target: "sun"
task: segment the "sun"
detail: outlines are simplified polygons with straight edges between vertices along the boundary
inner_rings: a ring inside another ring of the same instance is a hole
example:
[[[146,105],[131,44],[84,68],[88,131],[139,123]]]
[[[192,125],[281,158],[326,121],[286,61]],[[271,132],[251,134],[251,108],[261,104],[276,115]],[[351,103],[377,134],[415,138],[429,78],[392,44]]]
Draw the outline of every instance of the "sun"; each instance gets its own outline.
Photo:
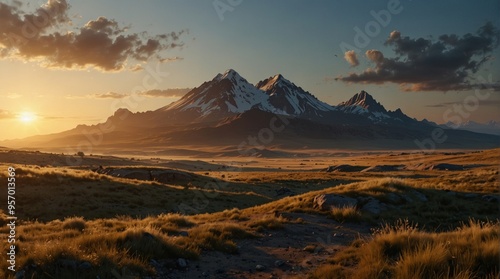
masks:
[[[19,114],[18,119],[20,121],[26,124],[28,124],[34,122],[37,118],[36,114],[35,114],[32,112],[23,112]]]

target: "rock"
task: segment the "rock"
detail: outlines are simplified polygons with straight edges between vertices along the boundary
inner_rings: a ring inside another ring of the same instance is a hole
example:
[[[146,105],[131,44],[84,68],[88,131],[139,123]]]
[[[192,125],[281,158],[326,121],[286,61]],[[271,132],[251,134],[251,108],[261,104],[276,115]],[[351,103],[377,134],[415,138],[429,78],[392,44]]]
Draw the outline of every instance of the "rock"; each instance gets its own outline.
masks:
[[[178,258],[176,262],[178,267],[183,269],[187,268],[188,264],[186,260],[182,258]]]
[[[358,202],[356,199],[339,195],[331,194],[323,194],[315,197],[313,202],[314,202],[315,207],[316,207],[322,210],[331,210],[332,207],[356,207]]]
[[[389,202],[395,204],[399,204],[404,202],[404,200],[400,195],[393,193],[387,193],[385,197]]]
[[[377,199],[373,199],[369,200],[366,204],[365,203],[361,209],[362,210],[375,215],[379,215],[381,212],[382,211],[387,210],[387,206],[383,203],[382,203]]]
[[[261,265],[256,265],[255,270],[258,271],[264,271],[266,269],[265,266]]]
[[[179,236],[188,237],[189,235],[190,234],[186,231],[181,231],[180,233],[179,231]]]
[[[413,190],[406,195],[402,195],[402,198],[408,203],[413,203],[414,201],[414,199],[416,199],[423,202],[427,202],[428,200],[428,198],[423,194],[417,191]]]
[[[284,265],[285,263],[285,262],[281,260],[277,260],[277,262],[276,260],[274,264],[276,267],[280,267]]]
[[[92,264],[89,262],[84,262],[82,263],[78,266],[80,270],[81,269],[87,270],[92,268]]]
[[[25,271],[23,270],[19,270],[21,271],[16,272],[15,277],[17,279],[24,279],[25,277]]]
[[[407,195],[403,195],[401,196],[403,200],[407,203],[413,203],[413,199]]]
[[[428,200],[428,198],[423,194],[417,191],[414,190],[410,192],[414,197],[423,202],[427,202]]]
[[[357,172],[362,170],[366,168],[365,166],[356,166],[344,164],[340,165],[334,166],[329,166],[326,170],[326,172]]]
[[[275,190],[277,196],[288,194],[292,193],[292,192],[289,188],[283,187],[279,188],[281,189]]]
[[[442,164],[438,164],[434,165],[432,169],[439,170],[456,171],[463,170],[466,168],[462,165],[457,165],[453,164],[441,163]]]
[[[123,175],[122,177],[130,179],[145,180],[151,180],[151,176],[149,172],[145,170],[142,170],[138,171],[131,171]]]
[[[151,171],[152,176],[154,181],[157,181],[161,183],[171,183],[173,182],[178,183],[182,183],[192,181],[192,176],[186,173],[181,172],[173,170],[169,170],[167,171],[163,170],[161,171]]]
[[[485,195],[481,197],[482,200],[488,202],[494,203],[498,203],[500,201],[499,198],[491,195]]]

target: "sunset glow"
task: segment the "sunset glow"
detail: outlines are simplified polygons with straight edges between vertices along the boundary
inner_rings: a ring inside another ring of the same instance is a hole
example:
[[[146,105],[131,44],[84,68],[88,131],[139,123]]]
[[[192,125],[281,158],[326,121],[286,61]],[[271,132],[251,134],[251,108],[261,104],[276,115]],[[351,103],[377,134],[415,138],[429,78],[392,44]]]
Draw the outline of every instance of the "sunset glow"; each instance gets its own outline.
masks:
[[[409,0],[358,1],[328,0],[210,0],[87,1],[65,0],[0,0],[0,117],[1,243],[0,278],[322,278],[496,278],[500,279],[500,175],[500,0],[413,1]]]
[[[24,123],[25,124],[29,124],[35,121],[37,118],[36,114],[35,114],[32,112],[23,112],[18,116],[18,120]]]
[[[328,105],[337,105],[363,90],[369,93],[389,110],[400,109],[412,118],[443,124],[450,122],[500,123],[500,94],[482,93],[478,109],[461,113],[459,109],[474,93],[474,87],[498,89],[500,71],[498,39],[498,1],[459,1],[453,4],[413,1],[390,0],[379,2],[322,1],[312,4],[306,1],[193,1],[150,1],[146,4],[130,0],[121,1],[119,9],[114,2],[57,0],[53,1],[0,1],[3,22],[0,28],[0,131],[0,141],[43,134],[58,133],[83,125],[95,125],[104,121],[122,107],[134,112],[153,111],[180,99],[187,92],[228,69],[234,69],[251,83],[256,85],[262,78],[281,74]],[[19,129],[14,123],[23,124],[24,129]]]

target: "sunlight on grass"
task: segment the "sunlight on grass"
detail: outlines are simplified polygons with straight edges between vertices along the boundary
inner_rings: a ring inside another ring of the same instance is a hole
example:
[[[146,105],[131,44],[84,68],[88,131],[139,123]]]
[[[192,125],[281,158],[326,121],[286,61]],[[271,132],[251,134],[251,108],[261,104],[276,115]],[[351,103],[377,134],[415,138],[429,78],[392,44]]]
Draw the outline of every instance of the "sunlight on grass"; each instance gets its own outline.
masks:
[[[453,231],[439,233],[423,232],[407,221],[400,221],[394,226],[387,225],[375,233],[372,240],[367,240],[361,245],[354,249],[346,250],[333,257],[330,263],[316,271],[311,278],[428,278],[497,278],[500,274],[499,266],[500,254],[499,244],[500,226],[499,222],[487,222],[471,221]],[[355,267],[345,264],[353,262],[344,260],[354,256]],[[346,256],[345,253],[354,253],[354,255]]]

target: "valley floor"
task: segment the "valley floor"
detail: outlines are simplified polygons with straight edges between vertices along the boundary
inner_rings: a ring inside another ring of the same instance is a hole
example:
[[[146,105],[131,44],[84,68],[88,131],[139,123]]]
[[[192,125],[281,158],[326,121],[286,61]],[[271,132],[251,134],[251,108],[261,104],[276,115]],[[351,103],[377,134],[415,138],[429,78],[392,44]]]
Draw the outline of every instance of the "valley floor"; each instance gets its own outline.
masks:
[[[496,278],[500,275],[499,222],[500,211],[499,176],[500,150],[472,151],[452,151],[428,153],[382,152],[342,152],[321,156],[290,158],[266,158],[224,157],[197,159],[182,157],[122,157],[103,155],[69,155],[4,149],[0,151],[0,180],[7,181],[9,167],[15,169],[16,189],[16,272],[9,271],[7,261],[0,262],[0,277],[5,278],[382,278]],[[2,206],[0,237],[5,240],[10,233],[7,206]],[[11,244],[4,240],[0,246],[4,255]],[[7,200],[7,190],[0,192],[0,199]]]

